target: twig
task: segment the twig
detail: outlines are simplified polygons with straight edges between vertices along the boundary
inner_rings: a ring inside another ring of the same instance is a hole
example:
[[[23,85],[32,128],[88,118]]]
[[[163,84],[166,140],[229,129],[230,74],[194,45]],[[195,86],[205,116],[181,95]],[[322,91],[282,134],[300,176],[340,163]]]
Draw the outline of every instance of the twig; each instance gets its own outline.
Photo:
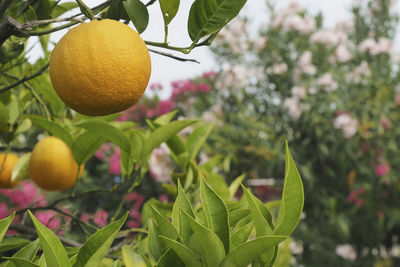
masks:
[[[0,89],[0,94],[5,92],[23,83],[43,74],[44,71],[48,68],[49,64],[47,62],[47,64],[42,67],[42,68],[32,75],[24,78],[16,82],[15,83],[8,86]]]
[[[82,0],[76,0],[76,1],[79,6],[81,11],[85,16],[91,20],[95,19],[94,18],[94,15],[91,9],[85,4],[84,3]]]
[[[200,64],[200,62],[194,59],[188,59],[179,57],[174,55],[170,53],[160,52],[162,51],[158,51],[151,49],[147,49],[151,52],[162,55],[168,57],[172,58],[179,61],[186,62],[188,61]]]
[[[31,147],[20,147],[22,148],[15,147],[11,147],[11,151],[20,152],[31,152],[33,148]],[[4,147],[0,147],[0,151],[4,151],[8,149],[9,148]]]

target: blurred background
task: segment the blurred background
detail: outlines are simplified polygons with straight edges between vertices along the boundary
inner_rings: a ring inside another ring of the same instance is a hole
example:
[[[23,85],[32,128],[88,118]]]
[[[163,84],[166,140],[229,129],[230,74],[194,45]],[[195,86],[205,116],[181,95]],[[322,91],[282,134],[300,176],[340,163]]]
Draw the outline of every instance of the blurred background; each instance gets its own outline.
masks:
[[[213,158],[219,158],[217,169],[228,182],[242,174],[246,175],[246,182],[263,201],[273,201],[280,197],[284,172],[284,145],[287,140],[304,182],[305,192],[305,205],[302,219],[291,241],[287,244],[277,266],[400,266],[400,96],[399,49],[397,43],[400,8],[399,1],[391,0],[327,1],[309,0],[295,1],[249,1],[238,17],[222,30],[211,47],[195,49],[190,55],[178,55],[199,60],[201,64],[182,62],[152,54],[153,73],[146,95],[138,104],[123,113],[119,120],[131,120],[144,125],[146,118],[153,118],[176,109],[180,118],[197,117],[216,125],[198,159],[204,162]],[[128,196],[127,201],[131,208],[130,227],[139,227],[141,223],[141,206],[144,200],[153,197],[167,202],[170,197],[162,185],[171,183],[177,168],[166,147],[162,146],[154,151],[150,159],[150,173],[138,190]],[[91,180],[103,181],[108,186],[110,175],[117,182],[120,174],[120,151],[110,144],[103,146],[86,166],[88,179],[84,185],[90,188]],[[120,196],[105,199],[100,196],[74,204],[87,211],[77,216],[103,224]],[[183,12],[188,12],[191,1],[182,1],[182,6],[175,21],[171,25],[170,39],[172,45],[187,45],[189,41]],[[161,13],[155,4],[150,9],[152,19],[148,29],[143,34],[143,38],[156,41],[163,37]],[[38,39],[32,38],[29,43],[33,48],[28,56],[33,64],[44,54]],[[11,197],[32,191],[26,189],[22,192],[1,191]],[[60,32],[51,36],[51,41],[56,42],[64,33]],[[91,8],[102,1],[85,0]],[[190,133],[189,129],[181,135]]]

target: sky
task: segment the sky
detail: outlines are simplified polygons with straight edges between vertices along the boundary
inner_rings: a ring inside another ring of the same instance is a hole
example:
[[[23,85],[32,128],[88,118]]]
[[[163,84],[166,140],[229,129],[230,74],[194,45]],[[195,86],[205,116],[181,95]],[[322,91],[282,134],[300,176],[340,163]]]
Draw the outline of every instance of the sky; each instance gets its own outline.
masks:
[[[178,56],[196,59],[200,64],[189,62],[182,62],[163,56],[151,53],[152,71],[149,84],[160,82],[166,89],[163,94],[164,98],[168,96],[171,82],[177,80],[190,78],[203,73],[217,68],[217,67],[212,55],[207,47],[200,47],[193,50],[188,56],[174,51],[164,50],[164,52],[172,53]],[[297,2],[308,10],[314,15],[320,11],[324,14],[324,24],[327,26],[332,26],[337,22],[350,16],[350,11],[351,0],[298,0]],[[189,36],[187,33],[187,19],[190,7],[194,0],[181,0],[181,4],[178,12],[176,16],[169,26],[169,41],[171,45],[185,47],[191,44]],[[158,2],[149,7],[150,19],[148,27],[141,35],[144,40],[153,41],[163,41],[164,35],[163,22]],[[238,16],[245,16],[250,17],[251,22],[255,25],[261,25],[268,22],[268,14],[264,0],[248,0],[245,6]],[[43,54],[36,38],[31,38],[27,47],[34,46],[30,54],[30,61],[33,62]],[[51,42],[56,43],[67,31],[60,31],[51,35]],[[292,0],[269,0],[275,3],[278,8],[287,6]],[[89,7],[93,7],[105,1],[103,0],[83,0]],[[155,50],[162,50],[156,47],[150,47]]]

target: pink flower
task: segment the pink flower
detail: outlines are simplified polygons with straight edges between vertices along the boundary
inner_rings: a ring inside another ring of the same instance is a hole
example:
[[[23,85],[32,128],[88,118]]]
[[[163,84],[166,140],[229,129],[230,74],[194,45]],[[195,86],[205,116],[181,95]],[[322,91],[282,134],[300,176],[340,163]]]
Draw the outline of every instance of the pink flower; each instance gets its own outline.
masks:
[[[94,219],[93,219],[96,224],[100,227],[104,227],[107,223],[108,215],[107,211],[103,210],[100,210],[94,214]]]
[[[400,92],[398,95],[397,93],[396,99],[396,103],[400,108]]]
[[[131,193],[125,197],[125,201],[130,202],[131,202],[135,201],[138,197],[139,195],[135,192],[133,192]]]
[[[388,118],[384,117],[382,117],[381,120],[381,124],[384,129],[387,130],[390,128],[391,124]]]
[[[164,100],[159,102],[157,108],[157,116],[162,115],[169,112],[174,108],[175,108],[175,103],[172,101],[168,99],[169,100]]]
[[[109,167],[109,172],[112,174],[117,175],[121,173],[120,158],[120,152],[119,148],[117,148],[114,153],[110,158]]]
[[[53,211],[40,211],[35,213],[36,218],[43,224],[50,229],[52,229],[56,228],[60,226],[60,220],[55,214]]]
[[[128,121],[129,119],[129,115],[126,113],[123,113],[123,115],[114,120],[117,121]]]
[[[384,164],[379,164],[376,166],[375,167],[375,172],[376,176],[380,177],[384,176],[389,173],[390,170],[390,166],[386,163],[382,163]]]
[[[216,76],[216,72],[214,71],[207,71],[209,72],[204,72],[202,75],[203,78],[212,78]]]
[[[129,228],[136,228],[140,227],[141,223],[141,215],[139,211],[137,209],[133,208],[129,211],[129,216],[130,218],[127,224]]]
[[[9,211],[8,207],[6,203],[2,202],[1,204],[0,202],[0,219],[4,219],[5,218],[9,215]]]
[[[211,90],[211,87],[209,85],[202,83],[201,83],[197,85],[197,89],[202,92],[207,92]]]
[[[161,83],[153,83],[150,85],[150,89],[153,90],[162,90],[163,87],[162,87]]]
[[[159,196],[158,200],[163,203],[167,203],[168,201],[168,196],[165,194],[163,194]]]
[[[88,213],[83,213],[81,216],[80,220],[87,223],[89,221],[90,217]]]

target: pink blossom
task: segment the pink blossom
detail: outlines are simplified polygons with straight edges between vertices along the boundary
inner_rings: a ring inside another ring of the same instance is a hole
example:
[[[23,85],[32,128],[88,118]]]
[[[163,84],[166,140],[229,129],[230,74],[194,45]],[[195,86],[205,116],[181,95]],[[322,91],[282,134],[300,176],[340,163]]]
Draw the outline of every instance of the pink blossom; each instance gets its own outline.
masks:
[[[210,85],[202,83],[200,83],[197,85],[197,89],[202,92],[207,92],[211,90],[211,89]]]
[[[117,175],[121,173],[120,158],[120,149],[117,147],[114,153],[110,158],[109,166],[109,170],[110,174],[112,174]]]
[[[104,227],[107,223],[108,215],[107,211],[103,210],[100,210],[94,214],[94,219],[93,219],[96,224],[100,227]]]
[[[129,120],[129,116],[128,113],[124,112],[122,116],[121,116],[114,120],[117,121],[128,121]]]
[[[400,108],[400,92],[398,95],[397,93],[396,99],[396,103]]]
[[[204,72],[202,75],[203,78],[212,78],[216,76],[218,74],[214,71],[207,71],[209,72]]]
[[[379,165],[375,166],[375,172],[376,176],[380,177],[384,176],[389,173],[390,169],[390,167],[387,163],[383,163],[381,164],[377,164]]]
[[[125,201],[130,202],[131,202],[135,201],[138,197],[139,195],[135,192],[131,192],[130,194],[125,197]]]
[[[137,209],[133,208],[129,211],[129,216],[131,219],[130,218],[127,224],[129,226],[127,227],[134,228],[140,227],[141,223],[141,215],[139,211]]]
[[[55,214],[53,211],[39,211],[35,213],[36,218],[43,224],[50,229],[52,229],[56,228],[60,226],[60,220]]]
[[[87,223],[89,221],[90,217],[88,213],[83,213],[81,216],[80,220]]]
[[[3,219],[7,217],[9,213],[9,210],[7,204],[3,202],[1,202],[0,205],[0,219]]]
[[[162,87],[161,83],[160,83],[156,82],[158,83],[153,83],[150,85],[150,89],[153,90],[162,90],[163,87]]]
[[[174,108],[175,108],[175,103],[172,101],[168,99],[159,102],[157,108],[157,116],[162,115],[169,112]]]
[[[163,203],[167,203],[168,201],[168,195],[164,194],[163,194],[159,196],[158,200]]]
[[[381,120],[381,124],[384,129],[387,130],[390,128],[391,124],[388,118],[384,117],[382,117]]]

